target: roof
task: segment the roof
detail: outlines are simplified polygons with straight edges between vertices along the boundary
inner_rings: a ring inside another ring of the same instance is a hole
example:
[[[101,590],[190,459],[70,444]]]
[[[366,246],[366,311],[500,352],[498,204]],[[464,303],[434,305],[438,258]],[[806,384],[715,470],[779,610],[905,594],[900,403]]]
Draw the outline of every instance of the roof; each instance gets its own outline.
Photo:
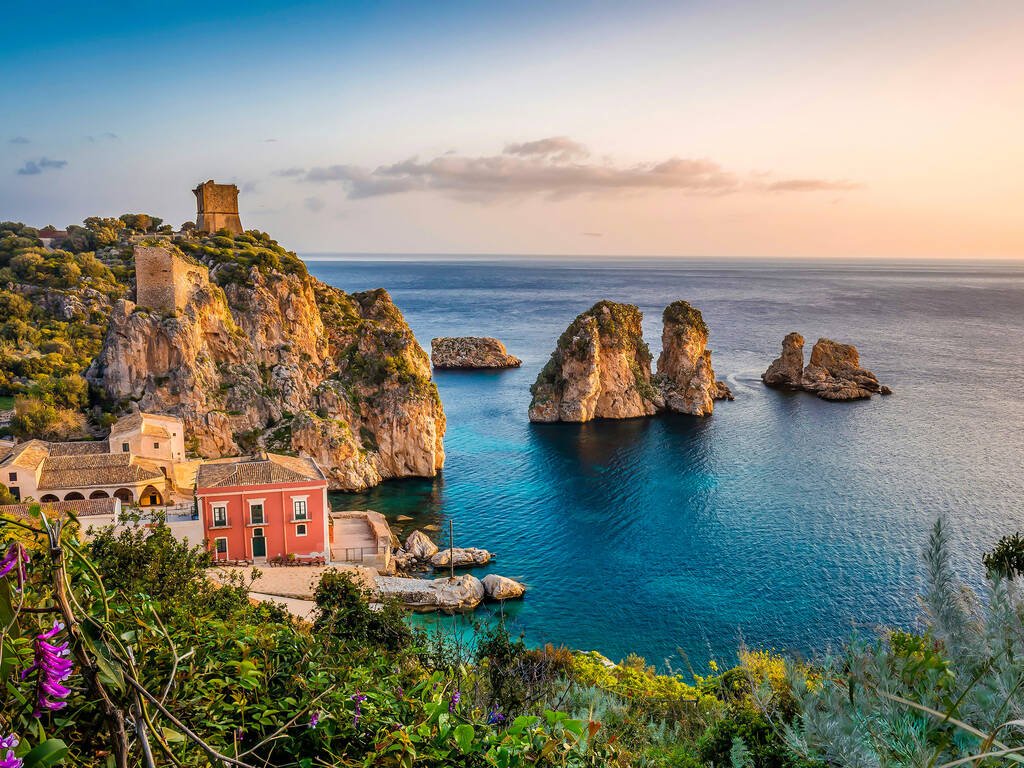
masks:
[[[64,456],[53,456],[44,461],[38,484],[38,490],[76,489],[96,486],[129,485],[149,481],[161,482],[165,479],[162,473],[142,467],[132,461],[129,453],[105,453]]]
[[[48,443],[50,457],[61,456],[68,456],[104,454],[109,452],[109,443],[106,439],[101,441],[52,442]]]
[[[325,477],[315,461],[311,458],[287,456],[269,453],[262,456],[241,457],[225,461],[216,461],[205,463],[200,466],[197,477],[197,488],[204,489],[219,487],[252,486],[296,482],[326,481]]]
[[[60,512],[69,512],[81,517],[84,516],[114,514],[120,501],[115,498],[52,502],[39,505],[45,509]],[[11,505],[0,505],[0,514],[4,514],[20,516],[26,516],[31,508],[38,505],[34,503],[22,503]]]
[[[49,455],[49,444],[40,440],[30,440],[25,442],[15,445],[11,452],[0,462],[1,467],[17,467],[35,470]]]
[[[165,437],[170,436],[164,425],[159,422],[172,421],[182,423],[178,417],[164,414],[155,414],[136,412],[120,418],[110,429],[110,434],[114,435],[141,429],[144,434]]]

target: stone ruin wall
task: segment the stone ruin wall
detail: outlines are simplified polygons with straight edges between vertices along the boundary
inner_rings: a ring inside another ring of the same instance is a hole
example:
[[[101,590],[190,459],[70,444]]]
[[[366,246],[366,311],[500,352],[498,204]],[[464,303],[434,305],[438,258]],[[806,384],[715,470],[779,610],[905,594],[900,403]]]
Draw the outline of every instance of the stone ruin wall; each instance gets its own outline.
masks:
[[[181,312],[195,291],[209,284],[209,273],[206,267],[183,258],[166,248],[157,246],[136,246],[134,250],[136,275],[136,304],[142,307],[165,312]]]

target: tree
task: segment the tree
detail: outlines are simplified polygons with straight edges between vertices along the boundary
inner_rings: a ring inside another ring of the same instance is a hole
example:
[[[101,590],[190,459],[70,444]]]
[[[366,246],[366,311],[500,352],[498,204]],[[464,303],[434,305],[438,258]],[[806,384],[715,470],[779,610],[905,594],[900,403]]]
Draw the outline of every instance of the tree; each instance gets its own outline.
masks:
[[[22,396],[15,399],[15,414],[11,425],[14,435],[24,439],[65,440],[75,437],[80,437],[84,434],[85,419],[83,415],[76,411],[50,405],[34,397]]]

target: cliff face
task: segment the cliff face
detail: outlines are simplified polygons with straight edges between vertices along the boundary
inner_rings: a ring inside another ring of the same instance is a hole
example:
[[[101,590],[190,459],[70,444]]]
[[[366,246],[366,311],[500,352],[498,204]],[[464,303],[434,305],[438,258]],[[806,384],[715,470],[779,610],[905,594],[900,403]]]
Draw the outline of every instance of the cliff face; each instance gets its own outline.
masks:
[[[478,369],[520,367],[521,360],[509,354],[500,340],[490,337],[439,337],[431,340],[431,361],[435,369]]]
[[[661,404],[660,398],[651,383],[651,354],[642,337],[642,316],[637,306],[602,301],[577,317],[561,337],[549,361],[531,389],[533,396],[529,411],[530,420],[537,422],[584,422],[596,418],[627,418],[653,415]]]
[[[872,372],[861,367],[857,349],[852,345],[839,343],[827,338],[820,338],[814,345],[808,365],[804,366],[803,350],[804,340],[800,334],[794,332],[787,335],[783,341],[782,355],[773,362],[762,376],[763,383],[771,387],[801,390],[812,393],[823,399],[833,401],[844,401],[869,398],[876,393],[886,395],[891,393],[891,388],[881,385]]]
[[[656,383],[661,390],[665,406],[672,411],[699,416],[711,415],[716,399],[734,399],[725,383],[716,381],[711,361],[711,351],[707,349],[708,329],[700,312],[685,301],[676,301],[665,308],[663,316],[662,351],[658,359]]]
[[[762,380],[767,386],[777,388],[801,389],[804,364],[803,351],[805,340],[799,333],[791,332],[784,339],[782,343],[782,353],[780,357],[774,360],[762,376]]]
[[[170,412],[183,417],[193,452],[208,458],[232,455],[260,448],[313,455],[328,474],[333,488],[352,490],[368,487],[390,477],[432,476],[443,466],[445,418],[426,356],[387,293],[382,290],[348,295],[301,272],[288,273],[254,264],[245,269],[222,259],[208,261],[212,284],[194,292],[180,313],[154,313],[123,299],[115,305],[103,346],[86,376],[114,402],[135,401],[141,409]]]

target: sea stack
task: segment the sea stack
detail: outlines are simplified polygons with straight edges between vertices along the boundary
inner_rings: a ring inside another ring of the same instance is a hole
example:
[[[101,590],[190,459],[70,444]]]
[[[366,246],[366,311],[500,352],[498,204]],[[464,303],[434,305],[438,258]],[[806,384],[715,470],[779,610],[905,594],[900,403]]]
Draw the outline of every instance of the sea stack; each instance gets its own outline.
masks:
[[[651,383],[651,354],[642,336],[642,314],[637,306],[601,300],[573,321],[559,339],[556,348],[531,389],[533,397],[529,410],[529,420],[536,422],[585,422],[597,418],[619,419],[654,415],[662,404],[660,396]]]
[[[794,332],[784,338],[782,355],[772,363],[762,376],[763,383],[772,387],[804,390],[828,401],[846,401],[869,398],[874,394],[891,395],[891,389],[881,384],[872,372],[860,366],[859,354],[855,346],[837,342],[827,338],[820,338],[814,345],[808,366],[803,365],[803,337]]]
[[[662,393],[666,407],[671,411],[698,416],[711,415],[716,399],[733,399],[732,393],[724,382],[716,381],[711,362],[711,351],[707,349],[708,329],[700,311],[680,299],[666,307],[663,314],[662,350],[657,363],[657,375],[655,381]]]
[[[508,353],[503,343],[497,339],[490,337],[440,337],[431,340],[431,359],[434,369],[489,369],[519,367],[522,361]]]
[[[783,339],[781,356],[772,362],[761,378],[766,385],[773,388],[802,389],[802,380],[804,363],[803,350],[805,340],[798,332],[791,332]]]

